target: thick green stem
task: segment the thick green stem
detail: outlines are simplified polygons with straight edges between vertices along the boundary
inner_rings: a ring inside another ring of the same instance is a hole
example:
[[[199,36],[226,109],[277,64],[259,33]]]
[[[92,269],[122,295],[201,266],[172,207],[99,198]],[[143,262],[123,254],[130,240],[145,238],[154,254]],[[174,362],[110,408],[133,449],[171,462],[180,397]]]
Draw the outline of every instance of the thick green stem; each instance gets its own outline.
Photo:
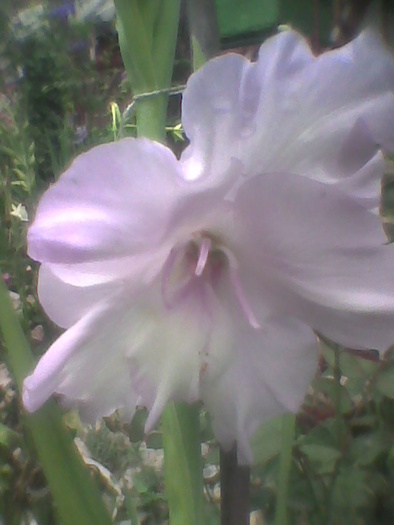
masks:
[[[289,482],[292,462],[292,450],[295,433],[295,415],[292,416],[287,416],[282,418],[281,451],[280,459],[278,485],[277,490],[277,503],[275,517],[275,525],[288,525],[288,512],[287,507]]]
[[[115,0],[120,46],[126,69],[135,94],[149,93],[168,88],[171,82],[179,14],[179,0],[162,0],[160,8],[156,5],[158,0]],[[203,525],[202,509],[203,505],[203,489],[198,406],[175,405],[171,403],[165,410],[162,417],[164,454],[165,460],[165,481],[171,525]],[[164,142],[168,95],[153,95],[136,100],[136,113],[137,135]]]
[[[165,463],[165,481],[171,525],[203,525],[202,510],[203,484],[202,477],[201,448],[199,426],[199,411],[198,406],[187,406],[183,405],[177,406],[172,402],[165,410],[162,417],[163,433],[163,443]],[[147,136],[152,139],[160,140],[164,139],[165,125],[160,120],[166,107],[166,98],[161,97],[138,101],[137,110],[137,136]]]
[[[165,130],[168,95],[158,95],[144,100],[138,101],[136,107],[137,135],[140,137],[146,137],[159,142],[165,142]]]

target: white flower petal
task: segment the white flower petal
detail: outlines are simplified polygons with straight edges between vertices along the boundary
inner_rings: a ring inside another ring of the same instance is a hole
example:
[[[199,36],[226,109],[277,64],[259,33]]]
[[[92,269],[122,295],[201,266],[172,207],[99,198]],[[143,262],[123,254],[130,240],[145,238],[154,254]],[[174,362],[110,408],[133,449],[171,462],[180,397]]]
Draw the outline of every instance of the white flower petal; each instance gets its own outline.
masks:
[[[283,174],[269,174],[248,180],[240,190],[236,202],[241,237],[244,243],[243,265],[255,274],[255,282],[261,284],[260,292],[272,305],[285,310],[339,343],[359,349],[374,348],[384,350],[394,342],[394,281],[392,277],[394,254],[394,245],[385,245],[386,241],[379,218],[335,188],[306,178]]]
[[[120,331],[126,325],[125,314],[118,303],[103,301],[92,309],[80,320],[62,335],[49,349],[39,362],[33,373],[25,379],[23,397],[25,407],[30,411],[36,411],[54,392],[64,396],[68,404],[78,406],[89,421],[94,421],[95,417],[108,415],[118,408],[122,409],[131,417],[135,408],[136,396],[131,388],[127,369],[124,358],[125,351],[128,341],[124,338],[125,334]],[[119,327],[118,339],[114,343],[114,331]]]
[[[58,339],[41,359],[32,375],[25,380],[24,403],[28,410],[34,411],[54,393],[64,396],[66,404],[80,407],[90,419],[106,415],[118,407],[131,413],[130,407],[137,404],[148,407],[150,413],[147,423],[148,431],[154,425],[168,400],[182,400],[193,402],[200,398],[199,385],[200,369],[209,352],[210,372],[217,374],[232,356],[227,350],[230,345],[230,322],[225,313],[212,295],[209,299],[204,295],[210,291],[197,286],[173,309],[167,309],[163,303],[160,287],[156,285],[131,298],[125,289],[116,296],[113,292],[105,301],[92,306],[89,311]],[[81,290],[72,290],[71,300],[77,300]],[[86,304],[95,295],[85,297],[86,290],[82,290],[82,299]],[[63,285],[50,276],[51,281],[59,288]],[[53,307],[56,315],[65,317],[68,313],[62,314]]]
[[[97,302],[95,291],[83,288],[76,290],[56,279],[44,266],[45,286],[54,285],[54,292],[71,292],[65,313],[53,306],[55,315],[72,317],[69,311],[75,304],[79,317],[92,299],[91,309],[56,341],[40,361],[32,375],[25,380],[24,403],[28,410],[34,411],[54,393],[60,395],[64,405],[78,407],[82,417],[91,422],[120,408],[130,419],[136,405],[147,406],[149,414],[145,429],[150,432],[169,400],[192,402],[202,399],[213,414],[215,432],[225,447],[238,440],[240,457],[243,461],[250,460],[249,438],[263,420],[287,410],[297,410],[315,370],[317,356],[316,339],[311,330],[297,321],[288,319],[268,319],[261,330],[252,329],[240,313],[236,298],[225,279],[215,295],[198,277],[189,293],[173,308],[168,309],[163,304],[159,288],[154,286],[146,290],[132,301],[128,300],[126,291],[107,297],[105,301]]]
[[[58,181],[48,190],[40,201],[35,220],[29,231],[29,256],[41,262],[68,264],[78,264],[110,261],[142,252],[158,245],[161,241],[167,225],[169,211],[182,193],[183,180],[175,157],[169,149],[145,139],[125,139],[119,142],[99,146],[78,157]]]
[[[211,414],[215,434],[224,448],[230,448],[237,439],[238,460],[242,463],[252,463],[252,453],[250,447],[250,439],[263,421],[287,411],[297,411],[316,372],[318,355],[316,338],[311,329],[294,319],[272,317],[267,319],[261,330],[240,330],[234,343],[236,347],[231,364],[221,375],[214,380],[202,381],[202,398]]]
[[[229,54],[223,57],[209,61],[201,70],[190,77],[183,95],[182,112],[182,123],[186,134],[191,142],[182,155],[181,159],[186,178],[193,180],[209,175],[211,185],[216,177],[220,180],[231,167],[231,157],[241,158],[237,142],[231,139],[240,133],[239,127],[244,126],[247,119],[237,112],[239,104],[239,88],[244,69],[250,67],[249,61],[238,55]],[[243,118],[245,122],[239,122]]]
[[[266,41],[261,48],[258,61],[253,65],[241,57],[229,56],[212,60],[191,77],[184,94],[183,119],[185,130],[192,143],[181,156],[185,170],[192,169],[191,164],[200,164],[200,174],[220,178],[227,168],[230,156],[239,159],[243,165],[243,172],[249,176],[266,172],[285,171],[299,174],[325,182],[343,184],[344,191],[353,192],[355,184],[363,204],[374,208],[379,204],[380,191],[381,163],[368,164],[378,153],[378,145],[394,149],[394,132],[392,124],[394,117],[394,61],[373,31],[366,31],[347,46],[314,57],[305,41],[295,33],[289,30]],[[368,177],[368,190],[362,190],[363,178],[359,172],[366,164],[375,177]],[[359,133],[360,118],[365,122],[364,134]],[[354,141],[350,151],[342,147],[345,142]],[[353,157],[357,165],[347,162],[349,156]],[[358,181],[350,183],[346,179],[354,177]]]
[[[147,432],[151,431],[168,400],[195,402],[201,398],[200,387],[200,377],[207,367],[214,378],[231,361],[231,319],[226,311],[211,292],[205,286],[201,287],[197,285],[173,308],[166,308],[157,293],[147,298],[142,296],[137,309],[144,319],[145,327],[144,337],[139,337],[139,343],[135,345],[130,353],[133,373],[133,383],[140,396],[141,404],[148,407],[150,412],[146,425]]]
[[[394,147],[394,62],[373,33],[368,31],[343,48],[314,58],[304,40],[291,31],[266,41],[255,64],[233,54],[210,62],[190,78],[184,97],[183,124],[191,142],[178,162],[168,148],[143,139],[129,139],[96,148],[78,158],[54,186],[44,195],[29,233],[29,254],[42,263],[38,294],[50,318],[68,329],[51,347],[25,382],[24,401],[28,410],[35,410],[54,393],[60,394],[64,404],[77,406],[90,422],[119,408],[130,418],[137,404],[148,407],[147,432],[152,428],[169,400],[192,402],[202,399],[212,413],[215,433],[225,448],[237,441],[241,461],[251,461],[250,438],[264,419],[298,407],[315,370],[317,355],[314,328],[348,347],[385,349],[394,339],[394,282],[391,277],[394,246],[388,246],[378,217],[369,211],[378,207],[383,163],[381,147]]]
[[[53,272],[50,265],[42,264],[39,271],[38,288],[38,294],[39,300],[45,311],[52,321],[62,328],[69,328],[77,322],[106,297],[117,294],[122,284],[107,283],[94,286],[77,286],[71,285],[58,278]]]

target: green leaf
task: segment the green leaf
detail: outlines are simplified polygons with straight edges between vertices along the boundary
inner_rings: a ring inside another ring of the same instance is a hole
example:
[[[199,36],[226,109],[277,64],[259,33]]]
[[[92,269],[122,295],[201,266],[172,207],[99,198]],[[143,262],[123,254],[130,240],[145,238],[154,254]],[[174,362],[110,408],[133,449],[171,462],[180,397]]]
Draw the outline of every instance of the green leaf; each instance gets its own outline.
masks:
[[[295,437],[295,414],[287,414],[282,417],[281,434],[281,450],[279,464],[279,469],[277,487],[277,499],[275,515],[275,525],[288,525],[289,521],[288,506],[288,498],[289,486],[292,463],[292,454]]]
[[[44,471],[60,517],[63,525],[108,525],[112,523],[101,497],[98,489],[75,447],[72,438],[63,423],[60,412],[53,402],[49,402],[43,408],[33,415],[25,415],[24,420],[32,438]],[[7,364],[14,377],[18,390],[22,391],[24,377],[32,370],[34,363],[34,359],[19,323],[14,313],[9,294],[0,271],[0,327],[7,351]]]
[[[394,363],[390,362],[385,366],[381,369],[378,375],[374,386],[379,392],[385,396],[389,397],[390,399],[394,399]]]
[[[135,94],[147,94],[169,88],[171,81],[179,16],[180,0],[162,0],[158,8],[158,0],[115,0],[119,41],[122,57],[130,83]],[[136,103],[137,127],[138,135],[163,142],[165,138],[165,126],[168,95],[156,93]]]
[[[335,481],[332,497],[333,516],[341,516],[340,524],[357,523],[369,523],[369,521],[360,521],[356,520],[356,516],[361,509],[365,509],[372,504],[375,497],[375,493],[378,489],[382,482],[382,478],[376,473],[370,475],[363,469],[357,468],[352,465],[346,468],[341,469]]]
[[[259,464],[267,462],[279,454],[281,450],[281,441],[283,422],[287,419],[293,418],[293,414],[285,414],[279,417],[271,419],[265,422],[258,428],[251,441],[252,450],[255,463]]]
[[[151,37],[149,30],[145,25],[145,21],[141,13],[138,0],[115,0],[116,16],[116,21],[119,43],[123,61],[127,74],[135,92],[139,93],[153,90],[159,87],[157,81],[151,51]]]
[[[199,405],[189,406],[184,404],[176,405],[172,402],[165,410],[162,417],[163,438],[166,490],[169,502],[170,520],[171,525],[203,525],[203,491],[201,449],[199,426]]]
[[[325,44],[329,42],[331,32],[333,25],[333,11],[332,2],[325,0],[314,0],[314,3],[310,0],[280,0],[280,10],[279,23],[284,24],[288,24],[304,34],[310,36],[314,36],[318,34],[321,43]]]
[[[7,426],[0,422],[0,447],[6,449],[10,449],[13,447],[20,445],[22,440],[20,434],[16,432]]]
[[[320,344],[319,346],[323,356],[332,370],[335,366],[335,355],[333,347],[334,346],[339,349],[339,366],[341,371],[341,375],[353,380],[360,379],[366,379],[376,372],[380,365],[378,362],[367,358],[367,352],[363,353],[362,351],[357,355],[346,349],[332,343],[331,347],[328,341],[320,340]]]
[[[323,474],[327,474],[333,472],[337,461],[341,458],[341,452],[335,448],[317,444],[304,444],[299,447],[299,450],[307,457],[310,462],[315,468],[317,473]]]
[[[340,366],[342,374],[347,377],[351,379],[366,378],[376,372],[379,366],[379,363],[365,358],[361,352],[360,355],[355,355],[351,354],[345,350],[341,353],[340,358]]]
[[[376,431],[376,432],[364,434],[356,437],[353,441],[351,451],[356,465],[363,466],[371,465],[374,463],[388,451],[391,443],[391,436],[380,431]]]
[[[352,408],[352,402],[347,391],[342,385],[338,385],[334,378],[323,377],[317,379],[313,381],[312,386],[315,391],[325,394],[331,401],[333,406],[335,406],[338,389],[339,388],[341,392],[341,396],[340,409],[342,414],[348,413]]]
[[[264,29],[270,28],[276,25],[279,19],[279,0],[216,0],[217,14],[219,27],[222,38],[229,38],[237,35],[258,32]]]

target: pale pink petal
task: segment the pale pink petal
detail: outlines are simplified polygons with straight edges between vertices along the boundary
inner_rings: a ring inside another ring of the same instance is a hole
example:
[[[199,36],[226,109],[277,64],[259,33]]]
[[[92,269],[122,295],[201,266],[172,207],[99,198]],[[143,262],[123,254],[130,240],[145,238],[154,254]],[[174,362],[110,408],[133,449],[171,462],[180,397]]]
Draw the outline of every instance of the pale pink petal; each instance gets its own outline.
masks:
[[[211,414],[215,434],[224,448],[229,448],[237,441],[238,458],[241,463],[251,463],[253,459],[250,447],[250,439],[263,421],[287,411],[297,411],[316,372],[318,355],[316,338],[311,329],[295,319],[270,317],[266,319],[260,330],[240,329],[233,343],[235,348],[230,366],[214,379],[207,375],[201,382],[202,398]]]
[[[99,146],[78,157],[56,183],[45,193],[40,202],[34,222],[28,233],[29,255],[40,262],[67,264],[78,264],[108,261],[125,257],[148,250],[160,243],[167,225],[169,211],[182,192],[181,187],[183,182],[176,159],[169,149],[145,139],[124,139],[118,142]]]
[[[191,143],[181,157],[186,179],[195,180],[204,175],[209,175],[211,179],[220,178],[230,169],[232,157],[241,158],[238,141],[232,139],[242,133],[242,126],[246,126],[247,116],[242,116],[242,111],[239,107],[239,89],[244,69],[250,67],[249,61],[238,55],[229,54],[221,58],[211,60],[198,72],[190,77],[183,95],[182,114],[182,122],[185,132]]]
[[[42,264],[39,271],[38,288],[38,295],[40,303],[51,320],[59,326],[63,328],[69,328],[77,322],[106,297],[117,294],[122,286],[122,284],[107,283],[93,286],[77,286],[71,285],[58,278],[53,272],[49,265]]]
[[[68,263],[60,264],[46,263],[46,266],[50,267],[51,272],[66,283],[83,287],[100,285],[120,280],[120,281],[132,283],[132,287],[139,287],[150,283],[158,274],[161,268],[162,263],[171,245],[164,244],[153,251],[128,256],[105,260],[99,260],[74,264]]]
[[[123,338],[125,334],[120,331],[126,325],[125,314],[120,307],[120,303],[112,303],[108,301],[103,301],[91,310],[56,341],[41,359],[32,374],[25,379],[23,397],[25,407],[30,411],[36,411],[52,394],[57,393],[65,397],[68,404],[81,408],[87,418],[91,421],[100,416],[108,415],[117,408],[123,409],[130,417],[134,410],[136,397],[131,388],[127,368],[125,364],[124,353],[128,342]],[[118,338],[114,342],[114,331],[119,328]],[[96,413],[99,406],[101,413]]]
[[[169,400],[193,402],[200,398],[200,370],[209,351],[210,369],[216,373],[227,366],[231,355],[227,350],[230,345],[230,331],[231,323],[225,310],[205,286],[201,287],[196,283],[172,310],[165,307],[159,285],[147,288],[137,296],[129,297],[127,289],[107,297],[105,301],[92,306],[89,311],[58,339],[41,359],[33,373],[24,382],[24,404],[29,411],[37,410],[53,393],[59,394],[66,406],[77,406],[89,421],[108,414],[119,408],[131,415],[135,405],[147,406],[149,412],[147,431],[152,428]],[[82,299],[86,304],[91,297],[86,297],[87,290],[82,290]],[[68,313],[63,314],[54,307],[55,314],[63,319]],[[63,284],[55,282],[58,288]],[[83,304],[77,307],[83,309]]]
[[[378,153],[379,145],[394,150],[394,61],[373,31],[367,30],[345,47],[314,57],[305,41],[296,33],[288,31],[266,41],[261,48],[257,62],[252,64],[242,57],[228,56],[211,61],[191,77],[184,94],[183,111],[183,124],[191,143],[182,156],[185,171],[194,174],[220,178],[228,167],[229,157],[237,158],[243,165],[243,174],[252,175],[276,171],[285,171],[300,174],[323,182],[343,184],[343,189],[358,197],[365,206],[375,208],[379,205],[382,162],[371,162]],[[366,165],[369,175],[365,182],[363,170]],[[343,145],[350,142],[354,143],[351,148]]]
[[[383,161],[381,147],[394,148],[394,62],[371,31],[366,31],[346,47],[314,58],[304,40],[294,32],[286,32],[263,44],[256,64],[234,54],[214,60],[192,76],[185,91],[183,123],[191,142],[178,162],[168,148],[144,139],[128,139],[98,147],[77,158],[63,176],[44,194],[29,234],[29,254],[41,263],[39,297],[50,318],[68,330],[54,343],[25,382],[24,404],[32,412],[56,392],[66,406],[77,406],[89,422],[120,408],[129,419],[138,405],[148,407],[147,432],[152,429],[168,401],[204,401],[211,412],[216,436],[225,448],[237,441],[241,461],[251,462],[250,438],[263,420],[289,410],[297,411],[315,370],[317,355],[314,329],[349,347],[385,349],[394,339],[394,281],[391,277],[394,246],[388,246],[378,217],[369,211],[378,208]]]
[[[158,290],[151,290],[152,295],[142,295],[137,307],[144,327],[144,337],[137,337],[137,342],[129,353],[134,387],[140,396],[139,404],[148,407],[149,415],[146,424],[146,431],[149,432],[157,421],[168,400],[194,402],[201,398],[200,385],[200,378],[206,367],[215,375],[228,366],[231,359],[231,342],[232,338],[231,319],[228,312],[208,287],[201,285],[196,277],[195,282],[174,307],[167,308],[158,294]]]
[[[261,295],[272,307],[297,317],[313,328],[320,331],[337,342],[355,348],[376,348],[383,351],[394,342],[394,281],[392,277],[394,254],[394,245],[388,245],[378,217],[333,187],[300,176],[281,174],[269,174],[248,180],[242,187],[236,201],[239,236],[243,243],[242,262],[245,272],[254,275],[255,284]]]

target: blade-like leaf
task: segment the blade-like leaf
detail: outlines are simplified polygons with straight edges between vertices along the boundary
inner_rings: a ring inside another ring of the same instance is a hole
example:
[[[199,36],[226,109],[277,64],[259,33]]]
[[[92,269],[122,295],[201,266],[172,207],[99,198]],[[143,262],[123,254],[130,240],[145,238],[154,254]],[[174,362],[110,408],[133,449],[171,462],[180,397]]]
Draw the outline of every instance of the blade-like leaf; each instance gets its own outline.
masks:
[[[112,522],[101,498],[99,490],[74,445],[70,434],[63,423],[60,412],[53,402],[49,402],[40,410],[36,413],[31,415],[25,414],[24,421],[32,438],[40,461],[44,470],[60,518],[63,525],[110,525]],[[13,309],[11,301],[1,273],[0,274],[0,327],[6,351],[7,363],[16,383],[18,390],[22,391],[24,378],[31,370],[34,364],[34,358]]]
[[[165,470],[166,490],[170,506],[170,525],[203,525],[203,493],[200,434],[199,429],[199,406],[174,405],[172,402],[165,410],[162,417]]]

